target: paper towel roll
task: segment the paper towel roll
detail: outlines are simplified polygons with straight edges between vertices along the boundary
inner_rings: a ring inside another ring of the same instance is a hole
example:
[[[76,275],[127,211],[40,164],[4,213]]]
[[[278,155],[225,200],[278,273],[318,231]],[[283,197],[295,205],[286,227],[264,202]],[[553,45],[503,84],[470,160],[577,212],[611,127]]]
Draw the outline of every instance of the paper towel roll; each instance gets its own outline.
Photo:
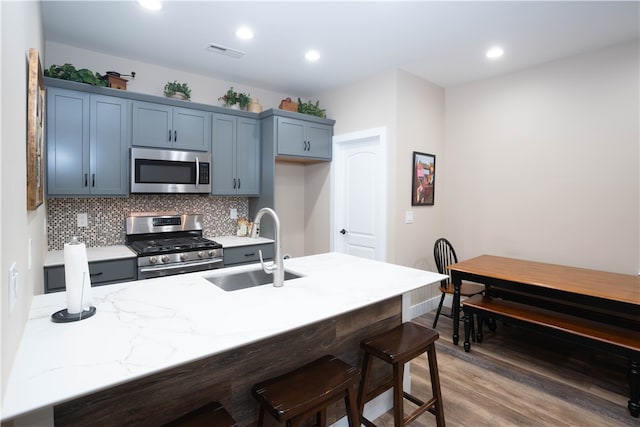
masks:
[[[77,314],[90,308],[92,303],[91,290],[91,284],[87,256],[85,244],[77,242],[75,236],[72,242],[64,245],[65,282],[66,286],[67,304],[67,312],[70,314]]]

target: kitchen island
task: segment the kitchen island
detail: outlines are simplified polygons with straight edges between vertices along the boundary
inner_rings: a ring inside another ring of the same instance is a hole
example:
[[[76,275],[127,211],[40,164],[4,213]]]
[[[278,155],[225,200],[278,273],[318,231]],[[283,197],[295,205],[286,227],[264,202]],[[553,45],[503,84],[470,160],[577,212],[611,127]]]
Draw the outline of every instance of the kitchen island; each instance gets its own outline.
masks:
[[[50,315],[66,306],[65,293],[35,296],[3,400],[2,421],[10,420],[33,411],[53,407],[57,425],[89,422],[158,424],[210,400],[220,400],[241,425],[253,423],[256,412],[249,393],[250,383],[288,370],[322,354],[332,353],[352,364],[359,364],[359,340],[365,336],[396,325],[408,311],[403,305],[401,296],[415,289],[439,282],[445,276],[435,273],[334,253],[287,259],[284,268],[304,277],[285,282],[283,289],[265,285],[227,293],[208,281],[206,277],[255,269],[253,265],[103,286],[93,290],[93,304],[98,311],[93,317],[79,322],[60,324],[51,322]]]

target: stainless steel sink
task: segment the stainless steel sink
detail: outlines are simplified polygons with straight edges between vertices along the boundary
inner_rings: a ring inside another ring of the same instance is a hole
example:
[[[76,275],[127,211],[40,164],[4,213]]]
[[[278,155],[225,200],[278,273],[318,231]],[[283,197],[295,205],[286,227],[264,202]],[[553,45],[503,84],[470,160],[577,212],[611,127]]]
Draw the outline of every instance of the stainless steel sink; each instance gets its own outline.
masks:
[[[273,275],[266,273],[262,270],[253,270],[234,274],[209,277],[204,278],[225,291],[234,291],[247,288],[273,283]],[[285,281],[303,277],[285,270],[284,280]]]

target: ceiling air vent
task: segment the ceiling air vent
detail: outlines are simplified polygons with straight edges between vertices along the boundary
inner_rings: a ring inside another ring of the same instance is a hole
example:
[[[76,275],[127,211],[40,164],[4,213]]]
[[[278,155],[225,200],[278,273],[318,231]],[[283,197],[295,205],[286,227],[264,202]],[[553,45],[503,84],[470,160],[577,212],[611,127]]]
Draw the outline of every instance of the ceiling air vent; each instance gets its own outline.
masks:
[[[245,52],[213,43],[209,43],[206,49],[211,52],[217,53],[236,58],[240,58],[244,56]]]

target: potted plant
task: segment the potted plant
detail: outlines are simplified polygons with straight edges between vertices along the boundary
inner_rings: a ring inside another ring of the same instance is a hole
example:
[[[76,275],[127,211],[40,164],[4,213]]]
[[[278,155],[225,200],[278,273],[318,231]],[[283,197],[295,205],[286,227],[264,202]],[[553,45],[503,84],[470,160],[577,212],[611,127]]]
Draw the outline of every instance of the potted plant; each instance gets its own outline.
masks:
[[[240,92],[237,96],[237,100],[238,104],[242,110],[246,110],[248,105],[249,105],[251,99],[249,94],[241,93]]]
[[[218,98],[218,100],[223,102],[225,107],[229,108],[233,108],[237,103],[238,94],[234,90],[232,85],[227,91],[224,95]]]
[[[232,85],[227,91],[224,95],[218,98],[218,100],[223,102],[225,107],[230,108],[241,109],[246,110],[248,105],[250,101],[250,94],[240,93],[236,92]]]
[[[107,86],[107,82],[105,78],[106,77],[87,69],[83,69],[77,70],[72,64],[66,63],[62,66],[56,65],[51,65],[49,69],[45,69],[44,74],[45,76],[55,78],[89,84],[99,86]]]
[[[164,92],[165,96],[178,99],[186,100],[190,100],[191,91],[186,83],[179,83],[175,80],[172,82],[167,82],[164,88]]]
[[[326,118],[325,110],[319,107],[319,100],[314,104],[310,101],[303,103],[298,97],[298,112],[323,118]]]

